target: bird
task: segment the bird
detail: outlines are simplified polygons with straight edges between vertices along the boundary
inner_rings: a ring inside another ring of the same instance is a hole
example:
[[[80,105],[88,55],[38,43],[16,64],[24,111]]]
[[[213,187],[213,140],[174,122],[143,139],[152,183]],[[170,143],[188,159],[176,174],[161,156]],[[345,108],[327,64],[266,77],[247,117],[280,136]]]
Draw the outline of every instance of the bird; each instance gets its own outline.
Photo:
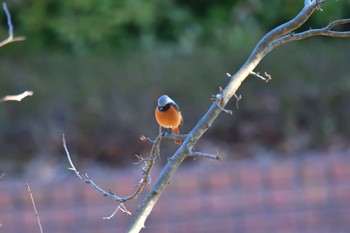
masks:
[[[155,117],[157,122],[160,126],[160,127],[173,129],[172,130],[174,134],[179,134],[179,125],[183,124],[183,119],[178,105],[167,95],[163,95],[158,98],[158,104],[155,110]],[[174,140],[176,144],[181,144],[181,139],[176,139]]]

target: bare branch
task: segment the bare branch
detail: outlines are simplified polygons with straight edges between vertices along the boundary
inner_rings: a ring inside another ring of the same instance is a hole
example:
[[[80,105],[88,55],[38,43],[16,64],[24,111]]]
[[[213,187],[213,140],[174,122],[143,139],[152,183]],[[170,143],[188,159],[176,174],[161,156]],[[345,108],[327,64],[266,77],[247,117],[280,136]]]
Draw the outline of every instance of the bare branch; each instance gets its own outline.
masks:
[[[139,155],[140,162],[136,163],[137,165],[143,163],[144,163],[143,170],[143,176],[139,183],[136,185],[137,187],[136,191],[132,194],[128,196],[124,197],[119,196],[115,194],[110,191],[106,191],[97,185],[87,174],[83,175],[77,170],[73,163],[69,152],[66,143],[66,139],[63,133],[62,138],[63,146],[65,150],[66,154],[68,160],[70,165],[69,170],[73,171],[78,178],[84,182],[90,185],[104,196],[111,198],[120,203],[120,204],[132,199],[136,199],[138,195],[142,192],[143,188],[150,183],[150,174],[155,162],[159,157],[159,149],[160,143],[163,137],[161,133],[156,139],[155,139],[150,153],[149,158],[143,158]],[[119,205],[116,210],[121,209],[126,210],[122,212],[129,213],[123,205]],[[114,216],[114,214],[111,215]]]
[[[33,91],[24,91],[23,93],[16,95],[8,95],[0,99],[0,102],[13,101],[17,101],[19,102],[26,97],[31,96],[33,95]]]
[[[8,38],[0,42],[0,47],[1,47],[7,44],[17,41],[22,41],[26,39],[26,38],[21,36],[17,37],[14,37],[13,32],[13,27],[11,17],[11,15],[7,7],[6,3],[3,3],[2,5],[7,17],[8,29],[9,27],[8,34]]]
[[[35,214],[37,218],[38,223],[40,230],[41,233],[43,233],[43,229],[42,228],[40,218],[35,204],[32,192],[31,191],[29,184],[27,182],[26,186],[27,184],[27,187],[31,200],[35,213]]]
[[[3,173],[0,175],[0,180],[2,180],[5,176],[7,174]]]
[[[350,24],[350,19],[339,19],[341,20],[337,20],[330,23],[326,26],[322,28],[316,29],[311,29],[303,32],[297,33],[292,33],[281,37],[272,42],[269,49],[271,50],[276,47],[281,45],[287,42],[305,39],[306,38],[316,36],[325,36],[339,38],[346,38],[350,37],[350,31],[337,31],[331,30],[335,27],[341,25]]]
[[[123,203],[120,203],[115,210],[110,216],[104,217],[103,218],[103,219],[108,220],[112,219],[114,216],[118,211],[119,210],[120,210],[128,215],[131,215],[131,212],[127,210]]]
[[[191,131],[178,149],[171,157],[162,171],[157,181],[142,203],[134,217],[132,222],[129,227],[128,232],[137,233],[142,229],[147,218],[161,194],[169,183],[171,178],[180,165],[188,155],[188,151],[192,151],[193,148],[198,141],[216,119],[231,98],[236,95],[236,91],[240,87],[242,83],[251,73],[266,55],[274,48],[271,44],[285,36],[290,36],[291,32],[297,29],[305,23],[313,13],[314,11],[322,9],[320,7],[324,0],[305,0],[303,9],[291,20],[275,28],[265,35],[258,43],[246,61],[238,71],[234,75],[226,74],[230,79],[225,89],[214,97],[214,102],[207,112],[199,121],[195,127]],[[338,36],[340,34],[332,34]]]

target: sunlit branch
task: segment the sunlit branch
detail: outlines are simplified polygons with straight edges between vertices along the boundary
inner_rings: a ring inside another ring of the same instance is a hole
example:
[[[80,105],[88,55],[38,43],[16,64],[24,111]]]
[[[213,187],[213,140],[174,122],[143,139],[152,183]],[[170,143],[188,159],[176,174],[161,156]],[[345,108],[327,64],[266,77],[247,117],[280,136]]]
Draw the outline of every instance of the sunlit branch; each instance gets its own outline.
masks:
[[[31,96],[33,95],[33,91],[26,91],[22,93],[17,95],[8,95],[2,98],[0,98],[0,102],[12,101],[16,101],[20,102],[21,101],[26,97]]]
[[[7,17],[8,31],[8,38],[0,42],[0,47],[1,47],[7,44],[17,41],[22,41],[26,39],[26,38],[22,36],[16,37],[14,37],[13,32],[13,26],[11,18],[11,15],[7,7],[6,3],[3,3],[2,5]]]

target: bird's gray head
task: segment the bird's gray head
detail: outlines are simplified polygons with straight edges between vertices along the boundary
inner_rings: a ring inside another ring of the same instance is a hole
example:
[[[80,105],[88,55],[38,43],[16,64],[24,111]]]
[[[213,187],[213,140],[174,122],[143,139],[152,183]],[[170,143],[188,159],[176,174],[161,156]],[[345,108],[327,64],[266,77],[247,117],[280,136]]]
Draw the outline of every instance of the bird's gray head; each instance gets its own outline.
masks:
[[[158,105],[159,107],[163,107],[168,104],[170,103],[175,104],[175,103],[170,97],[166,95],[162,95],[162,96],[158,98]]]

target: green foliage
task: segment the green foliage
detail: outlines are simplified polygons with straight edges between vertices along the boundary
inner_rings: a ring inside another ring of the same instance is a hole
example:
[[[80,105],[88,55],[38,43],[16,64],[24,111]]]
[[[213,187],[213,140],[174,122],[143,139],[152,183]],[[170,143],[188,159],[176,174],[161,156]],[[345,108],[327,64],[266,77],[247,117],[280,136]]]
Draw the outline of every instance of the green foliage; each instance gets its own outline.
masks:
[[[18,93],[31,88],[35,94],[20,104],[12,103],[2,104],[0,115],[0,149],[12,156],[9,160],[23,161],[39,153],[60,154],[62,149],[60,138],[62,131],[70,136],[78,153],[86,156],[102,158],[109,161],[126,161],[125,157],[142,151],[136,139],[141,133],[151,137],[158,131],[153,114],[156,98],[165,92],[174,97],[181,106],[185,120],[182,130],[186,132],[194,125],[211,104],[208,97],[218,92],[218,86],[227,84],[226,72],[233,72],[238,69],[250,52],[260,36],[273,27],[294,17],[302,6],[302,1],[288,0],[198,0],[194,1],[176,0],[171,1],[159,0],[74,0],[68,1],[46,0],[24,1],[19,0],[9,4],[15,27],[15,34],[27,36],[26,41],[1,48],[0,67],[1,71],[0,88],[2,95]],[[347,71],[348,63],[348,43],[330,45],[330,40],[323,39],[298,47],[296,42],[275,51],[265,59],[257,71],[268,71],[274,79],[265,88],[265,83],[252,77],[248,79],[238,93],[243,95],[238,114],[233,117],[223,114],[210,132],[209,138],[226,140],[231,144],[240,140],[249,142],[262,140],[277,144],[307,132],[311,139],[305,143],[319,145],[335,135],[346,138],[350,133],[348,100],[350,91]],[[312,17],[306,27],[324,26],[329,21],[349,15],[349,0],[329,1],[323,6],[324,12],[318,11]],[[0,31],[2,35],[7,35],[4,13],[0,15],[4,26]],[[257,135],[246,135],[252,127]],[[232,102],[227,108],[236,109]],[[85,53],[89,56],[79,56]]]
[[[287,0],[280,1],[270,0],[177,0],[168,1],[160,0],[150,0],[146,1],[138,0],[105,0],[101,1],[91,0],[74,0],[68,1],[46,0],[38,0],[30,2],[20,1],[11,7],[16,20],[16,29],[29,38],[28,42],[33,46],[42,47],[50,47],[54,49],[63,49],[77,53],[102,50],[108,50],[112,48],[133,47],[137,46],[153,48],[160,42],[174,44],[186,49],[202,45],[209,45],[229,48],[232,44],[232,32],[237,33],[237,37],[244,35],[239,33],[248,30],[253,34],[258,34],[291,19],[303,7],[303,1]],[[323,25],[331,19],[343,18],[350,13],[349,0],[340,0],[335,2],[327,0],[323,7],[328,14],[318,11],[307,26],[312,27]]]

